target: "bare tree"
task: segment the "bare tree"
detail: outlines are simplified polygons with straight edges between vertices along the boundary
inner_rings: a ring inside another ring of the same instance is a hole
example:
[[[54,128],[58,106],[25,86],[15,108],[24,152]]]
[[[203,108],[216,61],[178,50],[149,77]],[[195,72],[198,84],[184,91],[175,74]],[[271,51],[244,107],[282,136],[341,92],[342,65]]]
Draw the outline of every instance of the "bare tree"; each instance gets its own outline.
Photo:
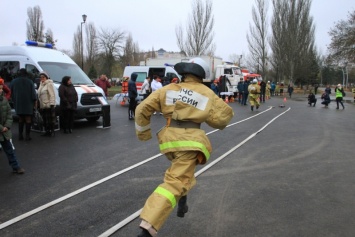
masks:
[[[187,35],[185,39],[184,35],[183,30],[181,25],[176,27],[175,31],[177,39],[177,43],[180,50],[182,52],[187,56],[200,55],[214,55],[215,49],[215,44],[213,43],[214,35],[213,26],[214,28],[214,18],[212,12],[212,4],[211,0],[206,0],[205,6],[202,2],[202,0],[194,0],[192,3],[192,13],[189,17],[189,22],[186,28]]]
[[[125,37],[125,33],[120,31],[121,30],[109,30],[101,29],[98,36],[98,45],[99,49],[102,54],[102,59],[104,60],[100,60],[101,65],[101,69],[103,73],[107,74],[108,77],[111,77],[112,71],[115,64],[119,58],[120,57],[120,53],[122,49],[123,48],[122,43]]]
[[[48,28],[44,36],[45,42],[48,43],[52,44],[53,48],[54,47],[57,41],[58,40],[54,40],[54,38],[52,30],[49,28]]]
[[[81,63],[81,44],[81,31],[80,24],[77,28],[76,32],[74,33],[73,42],[73,51],[72,58],[79,66]]]
[[[144,53],[141,52],[139,48],[139,44],[136,42],[134,42],[132,36],[130,32],[128,36],[127,36],[125,44],[123,50],[123,54],[121,58],[121,67],[123,68],[128,65],[139,65],[140,61],[144,61]],[[151,54],[151,52],[148,52],[148,58]]]
[[[87,23],[86,28],[86,46],[87,56],[84,61],[87,69],[94,67],[95,69],[95,65],[97,60],[98,50],[98,46],[97,31],[93,23],[89,22],[91,23]]]
[[[331,42],[327,49],[329,50],[328,63],[346,64],[344,63],[349,62],[355,62],[355,9],[351,14],[350,12],[347,20],[341,20],[335,24],[335,26],[330,30],[329,34],[331,37]]]
[[[249,24],[250,34],[251,35],[247,34],[248,45],[250,52],[251,56],[256,66],[255,70],[259,73],[266,79],[267,65],[268,54],[267,33],[268,35],[267,28],[267,19],[268,5],[268,1],[262,0],[255,0],[256,8],[253,5],[252,11],[252,15],[254,26],[250,25]]]
[[[133,39],[131,33],[129,33],[126,39],[125,44],[123,50],[123,54],[121,58],[121,61],[122,67],[129,65],[135,65],[134,62],[134,44]]]
[[[27,28],[27,36],[28,40],[38,41],[39,42],[43,42],[44,38],[44,33],[43,35],[44,28],[44,24],[42,18],[42,13],[40,8],[38,5],[32,8],[30,6],[27,10],[28,19],[26,24]]]

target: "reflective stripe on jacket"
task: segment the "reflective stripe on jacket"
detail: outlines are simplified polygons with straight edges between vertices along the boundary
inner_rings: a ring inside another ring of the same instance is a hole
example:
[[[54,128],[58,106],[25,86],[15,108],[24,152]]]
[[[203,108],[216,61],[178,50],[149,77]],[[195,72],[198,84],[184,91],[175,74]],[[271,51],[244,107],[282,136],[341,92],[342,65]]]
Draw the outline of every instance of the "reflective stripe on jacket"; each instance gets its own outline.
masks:
[[[184,82],[178,84],[172,83],[155,91],[146,99],[137,106],[135,113],[136,133],[138,138],[143,141],[148,140],[152,137],[151,134],[150,119],[152,114],[156,111],[161,111],[165,118],[171,118],[175,120],[190,121],[197,123],[201,123],[205,122],[210,126],[214,128],[223,129],[228,125],[234,114],[232,108],[221,99],[210,89],[201,83],[199,79],[189,75]],[[204,130],[195,128],[184,128],[170,127],[162,125],[163,127],[157,134],[161,153],[165,154],[169,152],[194,150],[201,152],[207,161],[210,156],[212,149],[210,142],[205,133]]]

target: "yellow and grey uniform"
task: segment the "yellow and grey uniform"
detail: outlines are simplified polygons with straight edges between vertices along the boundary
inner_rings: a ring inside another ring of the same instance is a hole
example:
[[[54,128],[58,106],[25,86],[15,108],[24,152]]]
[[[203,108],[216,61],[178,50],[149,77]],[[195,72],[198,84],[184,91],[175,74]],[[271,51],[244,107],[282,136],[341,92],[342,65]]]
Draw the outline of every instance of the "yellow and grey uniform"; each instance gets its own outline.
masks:
[[[183,82],[178,84],[172,83],[154,92],[137,107],[135,121],[136,125],[136,133],[139,139],[145,141],[151,138],[150,118],[154,111],[161,111],[167,120],[167,125],[160,130],[157,134],[160,150],[171,161],[171,165],[166,171],[163,183],[159,185],[147,200],[141,214],[141,218],[152,226],[157,231],[159,230],[181,197],[186,195],[196,182],[194,175],[195,168],[197,164],[203,164],[209,159],[212,147],[208,138],[204,130],[200,129],[200,124],[205,122],[210,126],[214,128],[223,129],[228,125],[234,114],[232,108],[221,99],[211,90],[200,82],[202,81],[193,75],[187,74]],[[145,225],[144,228],[148,229]]]
[[[269,82],[268,82],[266,86],[266,94],[265,94],[267,98],[270,98],[270,92],[271,86]]]
[[[258,99],[260,95],[260,87],[256,82],[255,84],[251,84],[248,86],[249,96],[249,101],[251,105],[251,106],[255,106],[254,105],[258,107],[260,106],[260,104],[258,100]]]

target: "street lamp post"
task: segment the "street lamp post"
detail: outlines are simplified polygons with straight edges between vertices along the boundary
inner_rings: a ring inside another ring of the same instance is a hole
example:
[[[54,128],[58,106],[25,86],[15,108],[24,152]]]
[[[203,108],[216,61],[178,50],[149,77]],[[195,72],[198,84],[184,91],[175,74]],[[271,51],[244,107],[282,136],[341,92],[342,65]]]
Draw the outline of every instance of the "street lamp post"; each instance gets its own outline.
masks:
[[[88,15],[83,14],[82,16],[83,22],[81,22],[81,50],[80,48],[81,52],[81,67],[83,71],[84,69],[84,60],[83,45],[83,36],[82,25],[86,22],[87,16]]]
[[[344,67],[340,69],[342,69],[343,77],[343,86],[346,87],[348,86],[348,74],[347,65]]]
[[[241,68],[240,62],[242,58],[242,55],[239,55],[238,64],[239,67]]]

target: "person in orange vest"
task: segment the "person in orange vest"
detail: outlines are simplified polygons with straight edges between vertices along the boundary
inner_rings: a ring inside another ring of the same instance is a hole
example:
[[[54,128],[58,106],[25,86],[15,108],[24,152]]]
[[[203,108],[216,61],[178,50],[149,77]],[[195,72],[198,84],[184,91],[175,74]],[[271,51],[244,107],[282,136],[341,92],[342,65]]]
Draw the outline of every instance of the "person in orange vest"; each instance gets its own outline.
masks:
[[[177,217],[183,217],[188,210],[187,201],[187,195],[191,189],[196,184],[195,173],[195,169],[198,164],[205,164],[209,159],[212,147],[208,138],[205,133],[201,128],[201,123],[205,122],[210,126],[214,128],[223,129],[228,125],[234,114],[233,109],[220,98],[211,90],[206,90],[206,86],[203,83],[203,78],[209,78],[210,72],[208,64],[200,58],[195,58],[187,62],[183,62],[179,63],[174,66],[175,70],[182,76],[182,82],[177,84],[171,83],[155,91],[146,99],[139,104],[136,109],[135,126],[138,139],[144,141],[151,139],[151,133],[150,120],[154,111],[161,111],[166,120],[166,126],[161,129],[157,134],[160,150],[171,161],[171,165],[165,172],[164,182],[157,187],[147,200],[140,215],[142,221],[140,225],[142,229],[138,237],[147,237],[156,236],[159,230],[167,219],[177,204]]]

